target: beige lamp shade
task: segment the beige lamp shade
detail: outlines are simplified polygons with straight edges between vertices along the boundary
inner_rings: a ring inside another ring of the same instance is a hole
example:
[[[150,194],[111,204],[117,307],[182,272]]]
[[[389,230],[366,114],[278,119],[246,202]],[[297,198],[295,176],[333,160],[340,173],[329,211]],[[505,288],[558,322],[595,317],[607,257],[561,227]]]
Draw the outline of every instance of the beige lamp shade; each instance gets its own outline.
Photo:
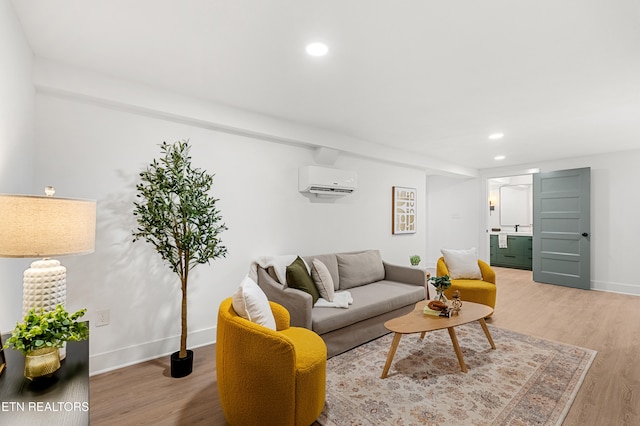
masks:
[[[0,195],[0,257],[29,257],[40,258],[71,254],[93,253],[95,247],[96,202],[92,200],[71,199],[54,197],[17,195]]]

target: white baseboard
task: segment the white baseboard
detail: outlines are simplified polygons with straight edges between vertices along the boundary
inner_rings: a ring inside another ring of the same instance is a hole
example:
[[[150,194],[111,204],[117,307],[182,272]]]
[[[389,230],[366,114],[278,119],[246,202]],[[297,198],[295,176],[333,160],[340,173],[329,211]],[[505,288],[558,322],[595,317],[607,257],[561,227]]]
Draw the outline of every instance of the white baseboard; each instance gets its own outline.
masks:
[[[591,280],[591,289],[594,290],[631,295],[640,296],[640,286],[636,285],[621,283],[616,283]]]
[[[141,343],[140,345],[131,346],[97,354],[90,355],[90,376],[96,375],[164,356],[167,356],[179,349],[179,342],[180,336],[176,335],[163,339],[155,341]],[[188,347],[191,349],[215,343],[217,327],[205,329],[189,333],[188,340]]]

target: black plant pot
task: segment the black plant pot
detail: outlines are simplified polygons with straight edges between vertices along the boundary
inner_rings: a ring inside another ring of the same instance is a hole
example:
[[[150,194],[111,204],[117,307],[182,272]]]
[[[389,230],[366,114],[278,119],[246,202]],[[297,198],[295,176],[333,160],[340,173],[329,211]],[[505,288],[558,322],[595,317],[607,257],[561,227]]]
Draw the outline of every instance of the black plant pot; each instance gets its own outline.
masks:
[[[187,350],[187,356],[184,358],[179,358],[179,351],[171,354],[171,377],[178,378],[187,376],[192,373],[193,367],[193,350]]]

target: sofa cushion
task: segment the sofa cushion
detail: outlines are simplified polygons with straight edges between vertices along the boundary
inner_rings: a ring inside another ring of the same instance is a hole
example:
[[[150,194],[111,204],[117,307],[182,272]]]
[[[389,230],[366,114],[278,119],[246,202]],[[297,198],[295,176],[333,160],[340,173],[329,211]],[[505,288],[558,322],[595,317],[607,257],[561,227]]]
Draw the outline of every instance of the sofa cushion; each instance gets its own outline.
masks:
[[[247,275],[241,283],[239,287],[232,297],[232,305],[235,312],[241,317],[250,321],[264,326],[271,329],[276,330],[276,326],[275,321],[268,299],[260,287]]]
[[[317,287],[321,297],[330,302],[333,302],[334,296],[334,284],[330,273],[328,269],[325,264],[318,259],[313,259],[311,267],[311,275]]]
[[[320,261],[325,264],[331,275],[334,285],[334,290],[339,290],[339,275],[337,259],[336,254],[320,254],[322,255],[306,256],[302,257],[308,265],[311,265],[314,259],[318,259]]]
[[[352,288],[348,290],[353,295],[353,303],[348,309],[330,308],[313,308],[312,313],[312,328],[316,333],[321,334],[336,330],[408,305],[412,305],[425,299],[425,287],[383,280],[363,286]]]
[[[379,250],[371,250],[366,252],[351,254],[336,254],[340,279],[339,290],[345,290],[385,279],[385,270]]]
[[[482,275],[478,263],[477,253],[475,248],[457,250],[453,249],[441,249],[444,259],[446,265],[451,279],[482,279]]]
[[[286,276],[287,286],[291,288],[295,288],[309,293],[313,299],[313,303],[314,305],[320,296],[317,288],[313,280],[308,271],[303,259],[298,256],[295,261],[286,268]]]

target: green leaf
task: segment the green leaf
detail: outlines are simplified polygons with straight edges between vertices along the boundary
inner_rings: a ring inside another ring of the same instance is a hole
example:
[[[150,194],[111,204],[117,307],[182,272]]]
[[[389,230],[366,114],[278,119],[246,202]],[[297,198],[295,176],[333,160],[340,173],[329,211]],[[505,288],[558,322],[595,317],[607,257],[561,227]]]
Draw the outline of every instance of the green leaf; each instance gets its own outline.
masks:
[[[64,341],[75,340],[83,340],[88,338],[88,328],[84,322],[77,322],[76,319],[84,315],[87,309],[83,309],[70,316],[68,312],[59,304],[53,311],[45,312],[42,308],[38,311],[32,309],[26,315],[23,323],[17,324],[10,338],[8,339],[5,347],[12,347],[17,350],[27,353],[40,347],[61,347]]]

